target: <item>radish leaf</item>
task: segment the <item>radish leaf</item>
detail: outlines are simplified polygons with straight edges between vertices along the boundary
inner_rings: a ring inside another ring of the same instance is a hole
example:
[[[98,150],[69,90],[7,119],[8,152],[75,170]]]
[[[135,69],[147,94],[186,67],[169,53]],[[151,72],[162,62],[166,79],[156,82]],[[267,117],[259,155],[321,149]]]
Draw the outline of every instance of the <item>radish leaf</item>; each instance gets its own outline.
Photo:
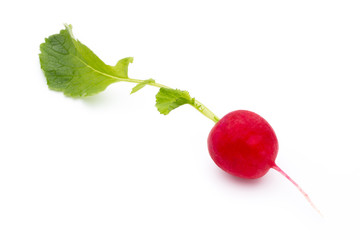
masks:
[[[136,85],[132,90],[130,94],[132,94],[138,91],[150,83],[155,83],[155,80],[151,79],[147,79],[149,80],[144,80],[143,82]]]
[[[51,36],[44,41],[40,46],[41,52],[40,59],[41,66],[47,79],[47,83],[50,89],[64,92],[64,94],[73,97],[82,97],[96,94],[106,89],[108,85],[128,78],[128,65],[132,62],[133,58],[125,58],[119,61],[114,67],[107,65],[99,58],[87,47],[73,37],[71,25],[66,25],[66,29],[57,34]]]
[[[190,96],[188,92],[171,88],[156,82],[152,79],[144,80],[134,79],[128,77],[128,65],[133,62],[133,58],[130,57],[119,60],[115,66],[111,66],[106,64],[87,47],[78,40],[74,38],[71,25],[65,25],[65,29],[45,39],[45,42],[40,45],[40,64],[47,80],[48,87],[53,90],[60,91],[66,95],[72,97],[84,97],[96,94],[104,90],[111,84],[117,82],[128,82],[138,84],[132,89],[131,94],[136,92],[148,85],[161,88],[156,96],[156,106],[160,113],[166,115],[178,107],[185,104],[189,104],[210,119],[216,123],[219,119],[216,115],[201,103]]]
[[[190,94],[186,91],[184,91],[177,89],[164,88],[160,88],[160,89],[156,96],[156,106],[158,110],[161,114],[167,115],[168,114],[174,109],[180,106],[185,104],[189,104],[193,106],[195,105],[195,99],[191,98]]]

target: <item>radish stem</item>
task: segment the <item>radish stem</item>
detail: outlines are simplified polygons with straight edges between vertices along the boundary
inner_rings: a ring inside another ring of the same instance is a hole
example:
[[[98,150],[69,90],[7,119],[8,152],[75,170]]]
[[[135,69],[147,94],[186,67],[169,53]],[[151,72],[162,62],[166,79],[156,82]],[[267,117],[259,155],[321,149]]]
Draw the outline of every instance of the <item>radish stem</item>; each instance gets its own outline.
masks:
[[[215,123],[216,123],[219,121],[219,117],[218,117],[208,108],[202,103],[199,101],[195,99],[194,98],[194,102],[191,104],[190,105],[192,106],[201,113],[205,116],[211,120]],[[144,80],[134,79],[130,78],[126,78],[112,77],[118,80],[116,81],[123,82],[139,83],[143,83],[146,81]],[[145,84],[156,87],[161,88],[174,89],[172,88],[167,86],[156,82],[150,82]]]

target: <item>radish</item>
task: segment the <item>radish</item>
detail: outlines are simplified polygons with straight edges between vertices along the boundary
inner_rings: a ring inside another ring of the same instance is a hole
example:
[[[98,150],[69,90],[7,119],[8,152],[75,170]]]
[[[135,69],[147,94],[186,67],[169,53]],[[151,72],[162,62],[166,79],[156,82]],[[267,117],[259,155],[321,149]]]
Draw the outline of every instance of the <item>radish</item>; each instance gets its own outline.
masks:
[[[230,113],[225,116],[214,126],[209,135],[208,140],[208,147],[210,155],[216,164],[225,171],[237,177],[252,179],[259,178],[266,174],[270,168],[276,166],[275,161],[278,151],[278,142],[274,131],[267,121],[258,115],[252,112],[243,110],[239,110]]]
[[[208,148],[210,155],[215,163],[223,170],[232,175],[243,178],[254,179],[262,177],[272,168],[276,170],[286,177],[291,182],[296,186],[314,208],[320,213],[309,197],[295,181],[290,178],[287,174],[276,165],[275,161],[278,151],[278,141],[274,130],[266,120],[257,114],[253,112],[245,110],[238,110],[229,113],[217,122],[211,131],[208,137]]]
[[[50,89],[62,92],[66,95],[74,98],[90,96],[105,90],[111,84],[117,82],[128,82],[137,84],[132,88],[131,95],[146,86],[151,86],[160,88],[156,96],[156,107],[161,114],[167,115],[173,110],[185,104],[189,104],[205,116],[214,122],[215,124],[208,137],[208,149],[213,160],[223,170],[237,177],[252,179],[259,178],[266,174],[272,168],[278,171],[294,184],[312,205],[316,209],[307,194],[284,172],[274,163],[278,152],[278,143],[277,138],[271,126],[260,116],[250,111],[240,110],[232,112],[220,119],[202,103],[190,96],[189,92],[169,87],[158,83],[153,79],[142,80],[130,78],[128,74],[128,65],[134,61],[132,57],[122,59],[114,66],[107,65],[86,46],[74,38],[71,25],[65,25],[65,29],[45,39],[45,42],[40,45],[40,63]]]

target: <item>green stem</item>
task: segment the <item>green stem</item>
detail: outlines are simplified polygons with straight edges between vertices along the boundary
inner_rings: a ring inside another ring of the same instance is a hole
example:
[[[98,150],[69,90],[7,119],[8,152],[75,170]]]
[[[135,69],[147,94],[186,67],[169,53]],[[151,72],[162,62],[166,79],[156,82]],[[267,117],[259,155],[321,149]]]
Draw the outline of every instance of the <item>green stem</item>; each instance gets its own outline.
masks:
[[[219,121],[219,118],[209,109],[203,104],[197,100],[195,100],[194,105],[191,105],[205,116],[207,117],[216,123]]]
[[[198,100],[194,100],[194,103],[190,105],[192,106],[205,116],[211,120],[216,123],[220,120],[219,119],[214,113]],[[143,83],[144,81],[145,80],[134,79],[120,78],[117,80],[122,81],[123,81],[135,83]],[[165,85],[154,82],[155,83],[147,83],[147,85],[149,85],[160,88],[166,88],[173,89]]]

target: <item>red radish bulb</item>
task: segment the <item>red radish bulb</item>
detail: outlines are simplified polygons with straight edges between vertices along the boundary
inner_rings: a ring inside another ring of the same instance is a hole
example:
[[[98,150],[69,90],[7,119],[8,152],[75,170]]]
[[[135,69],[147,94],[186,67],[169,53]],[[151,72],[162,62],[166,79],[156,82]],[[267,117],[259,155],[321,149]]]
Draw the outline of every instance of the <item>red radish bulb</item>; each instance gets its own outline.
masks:
[[[267,173],[270,168],[274,166],[276,157],[278,152],[278,141],[274,131],[270,125],[265,119],[253,112],[243,110],[239,110],[230,113],[225,116],[214,126],[209,135],[208,140],[208,146],[211,157],[218,166],[225,171],[235,176],[252,179],[261,177]]]
[[[219,120],[210,132],[208,139],[208,147],[210,155],[216,164],[222,169],[232,175],[243,178],[254,179],[262,177],[272,168],[278,171],[294,184],[317,211],[318,210],[311,201],[307,194],[300,188],[301,187],[274,163],[278,152],[278,141],[275,132],[266,120],[254,112],[243,110],[238,110],[229,113]]]

